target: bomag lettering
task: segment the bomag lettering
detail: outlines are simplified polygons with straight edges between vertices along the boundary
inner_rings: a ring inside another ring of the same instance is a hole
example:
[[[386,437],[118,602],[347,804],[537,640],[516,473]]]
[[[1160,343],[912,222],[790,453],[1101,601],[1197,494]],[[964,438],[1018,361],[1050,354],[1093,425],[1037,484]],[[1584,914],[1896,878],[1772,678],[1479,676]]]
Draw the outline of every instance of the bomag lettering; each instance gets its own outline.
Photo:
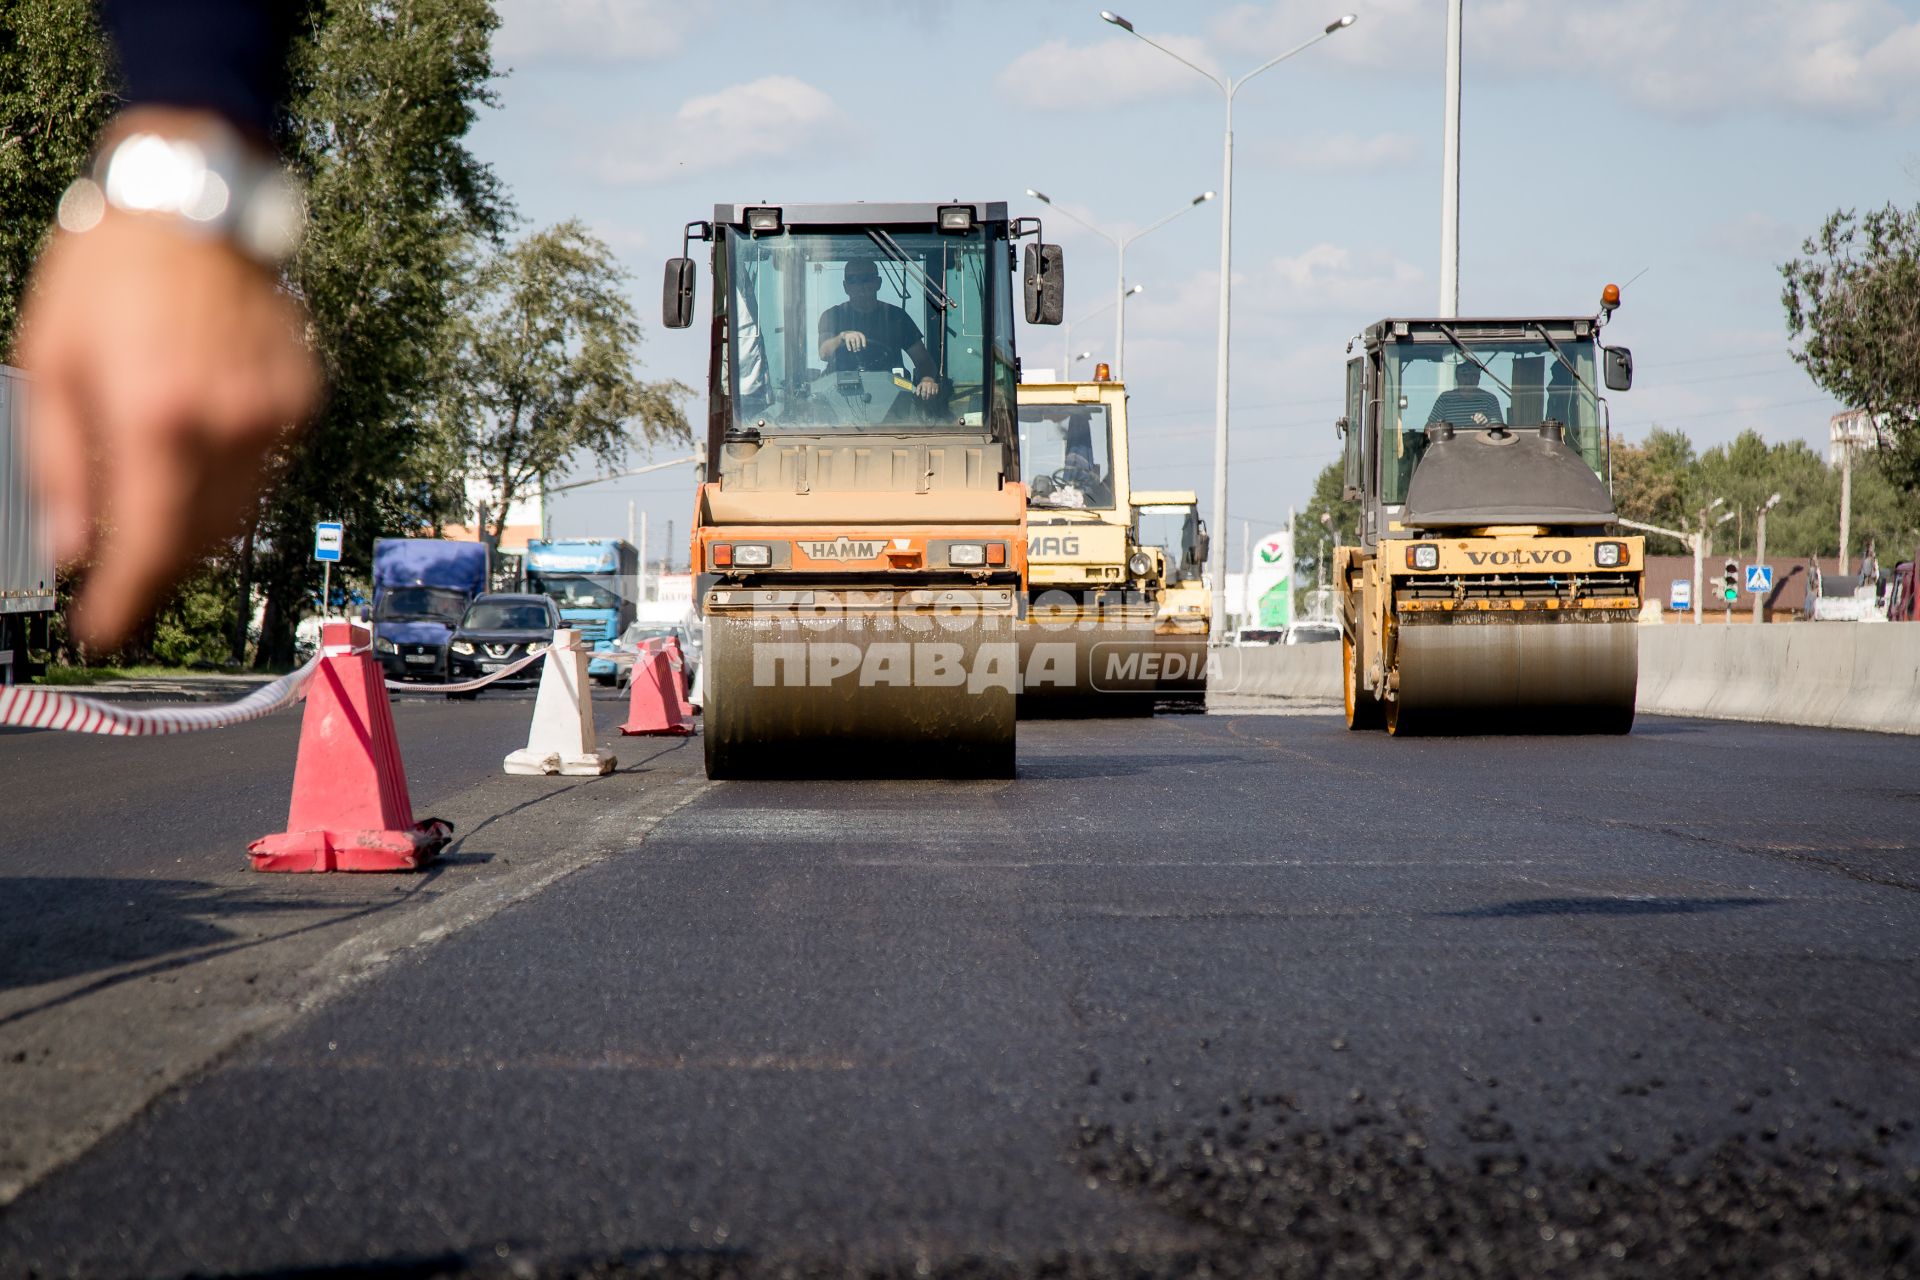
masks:
[[[1030,557],[1041,557],[1050,555],[1075,556],[1080,555],[1080,541],[1077,535],[1034,535],[1029,538],[1028,553]]]
[[[1477,566],[1521,567],[1543,565],[1567,565],[1572,563],[1572,553],[1564,549],[1538,550],[1531,549],[1478,551],[1469,549],[1465,551],[1470,562]]]

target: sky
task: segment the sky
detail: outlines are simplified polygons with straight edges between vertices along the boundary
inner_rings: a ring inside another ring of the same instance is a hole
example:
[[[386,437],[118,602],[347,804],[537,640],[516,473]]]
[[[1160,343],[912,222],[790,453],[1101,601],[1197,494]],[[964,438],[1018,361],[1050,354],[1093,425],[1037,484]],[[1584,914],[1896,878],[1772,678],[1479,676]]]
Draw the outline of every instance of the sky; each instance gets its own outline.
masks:
[[[1111,243],[1059,213],[1064,208],[1115,236],[1129,236],[1222,184],[1224,95],[1201,75],[1101,19],[1097,4],[1047,0],[500,0],[498,105],[480,119],[470,143],[510,187],[527,230],[579,216],[624,263],[644,330],[642,375],[686,382],[690,421],[704,418],[705,326],[669,331],[658,324],[661,264],[680,250],[680,228],[720,203],[828,200],[1005,200],[1065,248],[1071,349],[1111,360],[1116,263]],[[1616,438],[1636,442],[1656,423],[1685,431],[1703,450],[1751,428],[1770,441],[1801,439],[1824,451],[1833,402],[1791,361],[1777,270],[1835,209],[1920,204],[1920,0],[1464,0],[1460,314],[1590,314],[1606,282],[1624,289],[1607,341],[1634,349],[1636,387],[1611,398]],[[1387,314],[1433,314],[1438,304],[1446,0],[1280,0],[1263,4],[1118,0],[1138,31],[1216,73],[1239,77],[1351,11],[1356,23],[1252,80],[1235,96],[1229,559],[1307,502],[1315,475],[1336,456],[1345,343]],[[1129,246],[1126,354],[1136,484],[1197,490],[1210,508],[1221,201],[1195,206]],[[649,516],[651,556],[660,556],[669,522],[683,568],[692,496],[691,468],[676,468],[556,494],[550,516],[555,536],[625,536],[629,501]],[[1069,334],[1023,326],[1018,343],[1026,367],[1059,367]]]

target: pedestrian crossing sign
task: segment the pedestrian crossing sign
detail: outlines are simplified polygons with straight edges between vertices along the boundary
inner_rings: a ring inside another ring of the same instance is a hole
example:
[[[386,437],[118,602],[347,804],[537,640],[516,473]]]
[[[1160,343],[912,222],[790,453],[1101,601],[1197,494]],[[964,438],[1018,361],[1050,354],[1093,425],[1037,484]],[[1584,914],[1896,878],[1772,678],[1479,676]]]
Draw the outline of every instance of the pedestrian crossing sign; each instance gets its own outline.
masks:
[[[1770,592],[1772,584],[1772,570],[1770,566],[1754,564],[1746,566],[1746,589],[1749,594],[1762,594]]]

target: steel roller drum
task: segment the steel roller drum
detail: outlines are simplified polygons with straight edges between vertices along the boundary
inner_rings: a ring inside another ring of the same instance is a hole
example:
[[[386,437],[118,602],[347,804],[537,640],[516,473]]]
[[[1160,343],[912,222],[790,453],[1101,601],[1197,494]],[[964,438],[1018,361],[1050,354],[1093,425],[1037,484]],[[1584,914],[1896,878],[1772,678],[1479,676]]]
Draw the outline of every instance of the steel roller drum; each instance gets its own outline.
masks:
[[[764,777],[1013,777],[1015,758],[1015,692],[1019,673],[1011,613],[944,616],[851,613],[831,620],[708,613],[703,718],[708,776],[717,779]]]
[[[1029,718],[1151,715],[1164,659],[1162,638],[1155,635],[1153,615],[1150,609],[1130,608],[1095,613],[1081,608],[1047,607],[1043,597],[1035,602],[1018,631],[1020,669],[1024,677],[1019,700],[1019,714]]]
[[[1638,634],[1632,621],[1572,621],[1548,617],[1436,622],[1414,621],[1401,614],[1397,637],[1398,696],[1384,703],[1388,730],[1394,734],[1625,733],[1631,728],[1635,710]]]

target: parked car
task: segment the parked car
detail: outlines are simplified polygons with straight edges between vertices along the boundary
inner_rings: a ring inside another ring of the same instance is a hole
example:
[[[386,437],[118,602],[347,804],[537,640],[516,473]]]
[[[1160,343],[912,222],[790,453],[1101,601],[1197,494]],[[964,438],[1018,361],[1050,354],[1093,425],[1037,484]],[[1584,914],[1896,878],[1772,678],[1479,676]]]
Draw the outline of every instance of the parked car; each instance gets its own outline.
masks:
[[[1287,631],[1284,644],[1291,645],[1338,642],[1341,638],[1341,629],[1337,623],[1322,621],[1303,621],[1294,623]]]
[[[677,642],[685,665],[685,677],[690,686],[695,677],[699,660],[698,645],[686,626],[673,622],[636,621],[628,626],[611,647],[612,654],[628,656],[636,654],[642,645],[653,639],[670,637]],[[632,662],[622,661],[619,666],[618,681],[623,688],[629,683],[633,666]]]
[[[549,646],[561,621],[559,610],[549,597],[542,595],[497,593],[478,596],[467,608],[449,641],[449,676],[454,682],[468,680],[498,671],[530,653],[536,653]],[[541,667],[534,663],[503,682],[530,683],[538,679]]]

